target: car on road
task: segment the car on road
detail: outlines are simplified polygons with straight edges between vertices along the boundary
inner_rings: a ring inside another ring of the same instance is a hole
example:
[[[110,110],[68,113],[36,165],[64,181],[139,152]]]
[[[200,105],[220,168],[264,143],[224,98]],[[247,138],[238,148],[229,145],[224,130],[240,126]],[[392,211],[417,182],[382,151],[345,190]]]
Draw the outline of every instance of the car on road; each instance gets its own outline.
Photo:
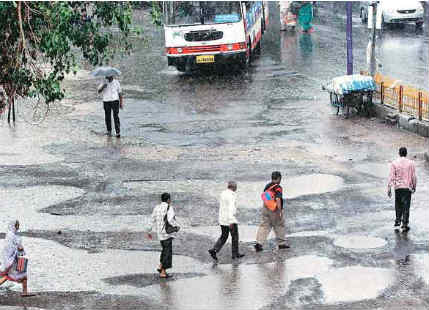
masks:
[[[417,28],[422,28],[424,21],[424,9],[420,1],[414,0],[380,0],[377,8],[382,10],[382,25],[390,24],[394,24],[415,23]],[[363,23],[367,22],[368,18],[368,5],[373,1],[361,1],[360,6],[360,17]]]

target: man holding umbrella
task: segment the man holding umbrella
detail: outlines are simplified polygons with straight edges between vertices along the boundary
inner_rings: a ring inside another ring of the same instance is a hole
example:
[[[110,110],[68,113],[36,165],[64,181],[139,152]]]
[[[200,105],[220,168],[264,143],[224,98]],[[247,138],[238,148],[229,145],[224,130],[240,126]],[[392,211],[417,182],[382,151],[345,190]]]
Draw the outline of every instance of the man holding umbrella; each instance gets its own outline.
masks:
[[[98,93],[102,93],[103,97],[103,104],[105,112],[105,120],[107,131],[107,135],[111,136],[112,132],[111,117],[111,111],[113,111],[113,115],[116,134],[116,138],[120,138],[120,127],[119,112],[119,108],[123,109],[123,98],[119,81],[113,78],[114,75],[119,75],[120,71],[116,69],[107,67],[109,68],[100,68],[94,71],[93,74],[95,76],[99,76],[101,75],[106,76],[106,81],[98,87]]]

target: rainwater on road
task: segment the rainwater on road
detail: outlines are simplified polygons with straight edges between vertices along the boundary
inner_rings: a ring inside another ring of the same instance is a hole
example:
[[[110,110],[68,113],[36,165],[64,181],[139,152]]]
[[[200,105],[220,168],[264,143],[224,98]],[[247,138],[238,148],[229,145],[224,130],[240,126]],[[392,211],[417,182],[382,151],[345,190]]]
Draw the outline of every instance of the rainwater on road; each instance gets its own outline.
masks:
[[[23,240],[29,259],[29,287],[38,296],[24,299],[19,297],[20,286],[9,282],[0,287],[0,309],[349,309],[425,309],[429,308],[428,201],[428,168],[422,156],[428,148],[428,140],[400,130],[374,118],[337,116],[321,86],[323,82],[346,72],[345,13],[332,10],[329,3],[321,7],[315,22],[315,32],[310,35],[298,32],[280,32],[275,4],[271,3],[271,23],[263,41],[262,55],[254,60],[248,71],[230,71],[227,67],[181,74],[165,65],[162,29],[151,25],[148,11],[136,11],[135,22],[144,26],[146,40],[136,40],[136,49],[131,55],[118,58],[114,64],[122,70],[120,80],[125,97],[125,108],[121,112],[121,139],[104,136],[104,111],[95,90],[99,81],[89,77],[90,68],[83,65],[77,76],[70,76],[65,83],[68,98],[54,106],[47,120],[39,126],[31,126],[20,120],[12,127],[0,119],[0,231],[5,232],[9,219],[20,219]],[[409,84],[428,90],[428,30],[416,32],[412,25],[385,30],[378,42],[377,55],[381,72]],[[407,234],[395,233],[393,200],[387,198],[386,187],[389,162],[394,159],[400,146],[406,146],[417,166],[418,188],[412,200],[411,231]],[[253,247],[261,212],[260,193],[275,169],[282,172],[286,201],[285,218],[290,249],[278,251],[272,234],[261,253],[255,253]],[[182,230],[173,244],[173,278],[160,281],[156,272],[160,250],[159,241],[149,241],[145,232],[153,208],[164,191],[170,192]],[[221,233],[217,222],[218,196],[229,180],[237,181],[240,251],[246,256],[238,261],[232,261],[229,242],[219,254],[219,263],[214,265],[207,252]],[[353,24],[355,72],[366,69],[367,30],[355,14]]]

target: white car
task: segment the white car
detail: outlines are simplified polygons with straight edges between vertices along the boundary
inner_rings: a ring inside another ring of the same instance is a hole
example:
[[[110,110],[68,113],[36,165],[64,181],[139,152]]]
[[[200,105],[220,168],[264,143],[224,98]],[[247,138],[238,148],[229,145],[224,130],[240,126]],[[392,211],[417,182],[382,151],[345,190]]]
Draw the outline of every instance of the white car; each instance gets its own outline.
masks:
[[[388,24],[415,23],[418,28],[422,27],[424,22],[424,9],[420,1],[414,0],[382,0],[378,2],[377,9],[382,9],[382,24]],[[373,1],[362,1],[360,7],[360,16],[363,23],[368,20],[368,5]]]

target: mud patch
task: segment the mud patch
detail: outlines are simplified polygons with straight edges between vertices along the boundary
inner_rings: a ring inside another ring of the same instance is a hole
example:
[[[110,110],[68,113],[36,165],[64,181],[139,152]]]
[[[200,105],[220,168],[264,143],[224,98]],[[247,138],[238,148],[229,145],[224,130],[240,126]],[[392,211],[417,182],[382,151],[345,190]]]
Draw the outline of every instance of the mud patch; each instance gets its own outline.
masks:
[[[67,309],[97,310],[114,309],[138,310],[143,309],[166,310],[167,308],[157,303],[148,297],[142,298],[138,296],[127,296],[109,295],[86,291],[70,292],[45,291],[41,292],[37,292],[37,296],[29,298],[21,298],[18,293],[8,291],[3,293],[0,289],[0,303],[1,309],[10,310],[26,310],[56,309],[60,310]]]
[[[160,281],[165,282],[169,282],[178,280],[205,276],[207,274],[199,273],[171,273],[171,278],[165,279],[160,279],[158,273],[154,274],[134,274],[116,277],[103,279],[103,280],[111,285],[127,285],[139,288],[142,288],[153,284]]]

